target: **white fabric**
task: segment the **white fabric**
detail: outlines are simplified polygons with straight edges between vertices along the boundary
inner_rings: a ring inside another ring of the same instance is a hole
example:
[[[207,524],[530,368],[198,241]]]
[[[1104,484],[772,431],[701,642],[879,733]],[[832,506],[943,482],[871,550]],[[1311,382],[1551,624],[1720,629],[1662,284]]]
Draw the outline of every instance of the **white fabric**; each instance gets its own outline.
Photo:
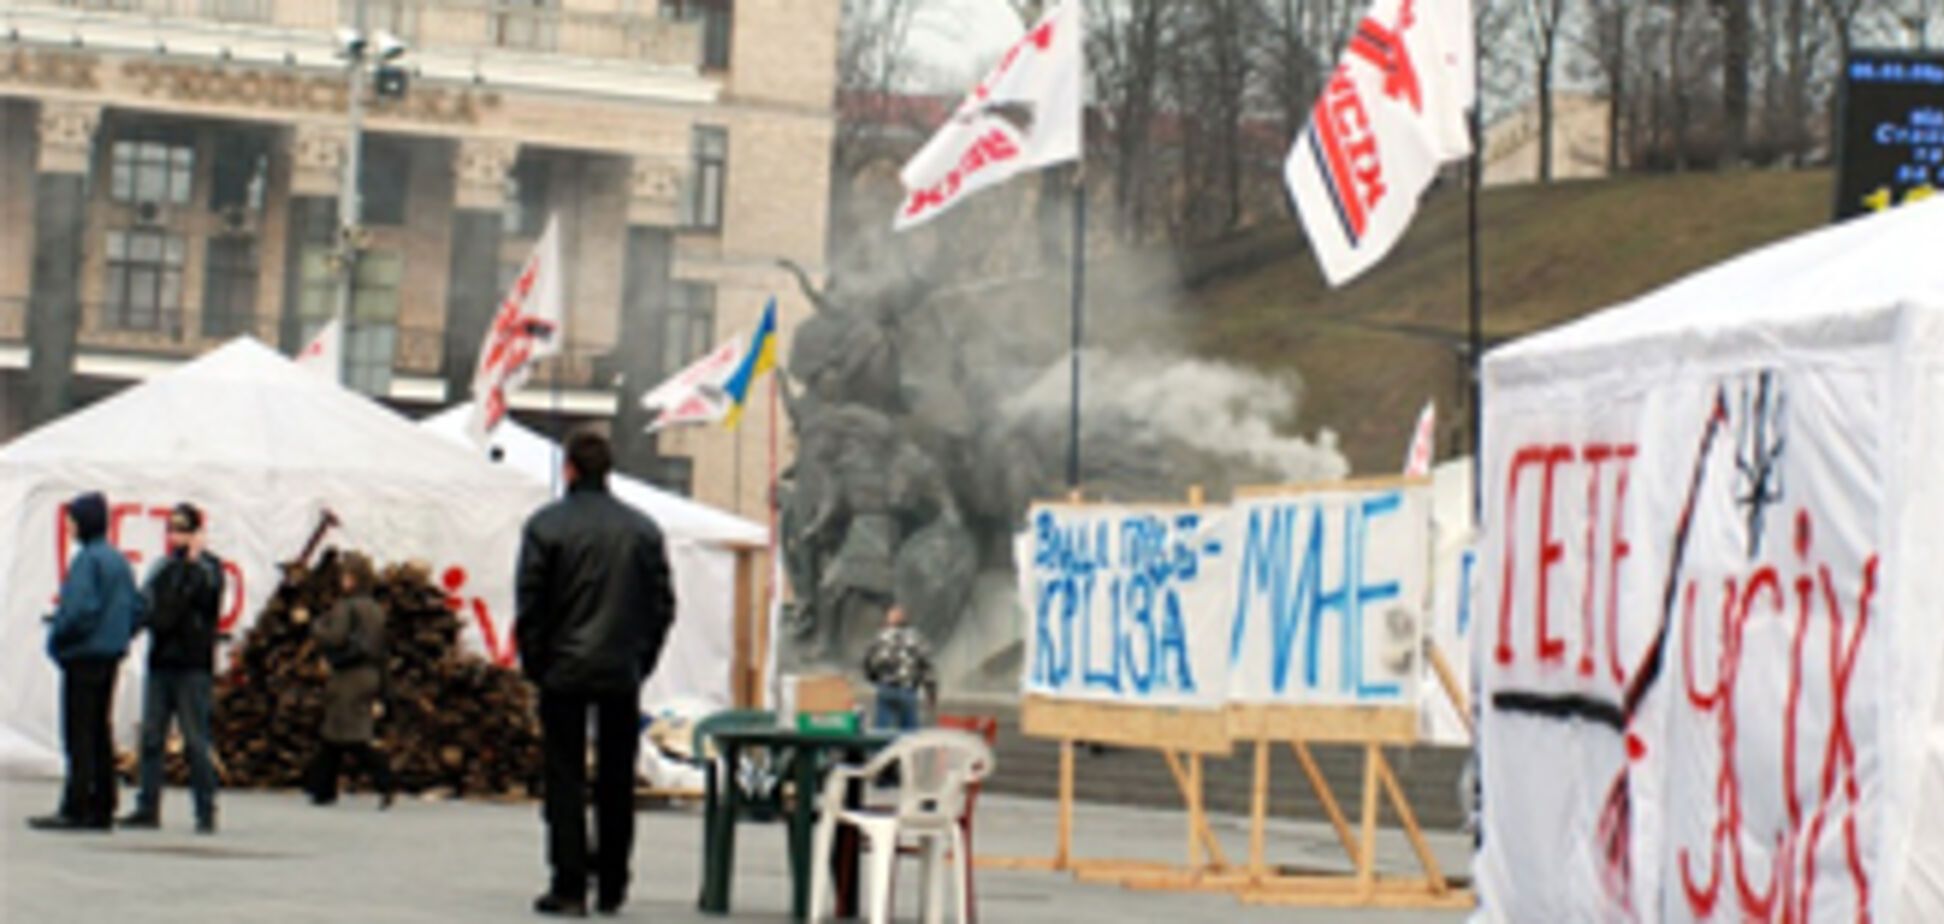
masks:
[[[944,126],[904,165],[899,176],[907,194],[893,225],[900,231],[928,221],[976,192],[1024,172],[1079,159],[1083,140],[1082,106],[1085,88],[1083,3],[1079,0],[1062,0],[1006,52],[992,70],[961,103]]]
[[[43,650],[42,614],[50,611],[66,559],[60,506],[82,490],[103,490],[115,510],[111,538],[142,572],[161,552],[166,508],[186,499],[205,509],[211,550],[232,564],[224,619],[239,640],[278,581],[277,562],[296,557],[327,507],[344,522],[328,541],[372,552],[380,561],[425,560],[437,575],[458,578],[454,595],[468,615],[462,641],[481,650],[508,650],[513,571],[521,522],[545,500],[545,486],[489,465],[360,395],[304,371],[268,347],[246,337],[0,446],[0,597],[0,769],[49,773],[59,771],[57,677]],[[133,746],[145,643],[137,643],[118,686],[115,724],[120,745]]]
[[[1434,400],[1427,402],[1417,419],[1403,469],[1405,477],[1425,477],[1431,474],[1435,453],[1436,407]]]
[[[1485,703],[1481,728],[1484,846],[1475,869],[1487,921],[1944,920],[1944,710],[1937,669],[1944,660],[1944,552],[1938,537],[1944,498],[1934,467],[1944,445],[1944,277],[1937,265],[1944,201],[1830,228],[1764,249],[1624,305],[1495,351],[1486,359],[1483,558],[1478,660]]]
[[[1447,45],[1452,16],[1423,10],[1435,0],[1375,0],[1352,37],[1285,163],[1285,180],[1327,281],[1334,287],[1348,282],[1382,259],[1403,235],[1440,164],[1471,152],[1464,108],[1469,92],[1453,84],[1469,71],[1470,48]]]
[[[703,699],[720,709],[732,704],[736,585],[736,546],[760,546],[769,539],[766,527],[670,493],[627,475],[611,475],[608,487],[616,498],[653,518],[664,533],[677,601],[677,620],[655,673],[643,687],[641,703],[650,714],[680,699]],[[561,458],[558,444],[508,418],[492,433],[489,449],[501,453],[501,465],[529,479],[557,484]],[[460,446],[468,446],[465,428],[473,410],[461,404],[421,422],[422,428]]]
[[[727,417],[735,402],[725,389],[729,380],[739,368],[749,338],[740,335],[730,339],[642,396],[639,403],[646,410],[659,412],[646,429],[653,432],[677,426],[719,423]]]
[[[485,332],[472,386],[474,413],[468,432],[476,445],[484,445],[488,434],[502,423],[506,414],[506,393],[525,383],[536,361],[559,353],[565,337],[564,278],[566,271],[561,255],[557,216],[552,215]]]
[[[297,365],[330,381],[337,381],[341,374],[343,353],[342,321],[333,317],[294,358]]]
[[[1470,459],[1460,459],[1438,465],[1433,472],[1433,599],[1426,634],[1437,646],[1470,704],[1477,696],[1472,660],[1472,629],[1476,625],[1478,572],[1472,497],[1472,467]],[[1449,694],[1426,658],[1422,681],[1420,733],[1431,743],[1458,746],[1471,746],[1473,739]]]

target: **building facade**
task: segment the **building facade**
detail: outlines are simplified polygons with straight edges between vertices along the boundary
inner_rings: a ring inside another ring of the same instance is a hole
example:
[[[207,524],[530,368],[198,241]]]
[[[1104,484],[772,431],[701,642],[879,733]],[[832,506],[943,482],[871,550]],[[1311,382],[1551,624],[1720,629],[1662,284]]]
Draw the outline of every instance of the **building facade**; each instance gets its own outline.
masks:
[[[558,222],[567,272],[566,348],[511,398],[515,413],[548,432],[591,421],[610,421],[626,468],[759,520],[767,516],[772,416],[765,400],[736,431],[699,430],[644,437],[636,397],[720,340],[752,329],[769,295],[778,295],[785,332],[810,309],[777,261],[788,259],[820,274],[825,246],[839,0],[16,0],[0,11],[0,440],[244,333],[293,353],[335,314],[342,272],[338,203],[350,138],[348,77],[337,34],[362,12],[370,35],[388,31],[410,47],[395,63],[408,81],[403,95],[378,94],[365,82],[356,267],[346,348],[350,384],[415,416],[465,399],[487,319],[550,217]]]

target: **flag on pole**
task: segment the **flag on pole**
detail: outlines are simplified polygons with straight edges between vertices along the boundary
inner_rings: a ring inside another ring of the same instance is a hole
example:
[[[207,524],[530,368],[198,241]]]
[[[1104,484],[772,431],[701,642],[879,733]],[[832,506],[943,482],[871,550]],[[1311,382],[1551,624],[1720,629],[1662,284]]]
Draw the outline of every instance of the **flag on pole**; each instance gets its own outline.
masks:
[[[907,193],[893,226],[903,231],[934,218],[976,192],[1024,172],[1079,159],[1082,151],[1082,107],[1084,91],[1084,35],[1081,0],[1062,0],[1006,52],[990,73],[967,95],[944,126],[904,165],[899,176]]]
[[[724,420],[733,404],[725,389],[729,380],[739,368],[747,343],[746,337],[738,336],[721,345],[642,396],[640,403],[644,409],[658,413],[645,429],[648,433],[679,426],[715,423]]]
[[[724,420],[725,426],[733,430],[738,424],[754,380],[775,367],[776,335],[776,301],[773,295],[769,300],[758,326],[739,364],[724,385],[724,390],[731,403]]]
[[[475,442],[484,447],[489,433],[503,420],[507,410],[506,393],[524,383],[538,360],[559,353],[563,336],[564,313],[563,272],[556,218],[550,218],[541,236],[494,315],[483,341],[472,386],[473,414],[468,430]]]
[[[1419,198],[1443,162],[1465,156],[1472,150],[1464,107],[1473,97],[1471,85],[1457,85],[1475,67],[1469,42],[1469,4],[1463,0],[1375,0],[1350,41],[1285,162],[1285,181],[1327,280],[1333,287],[1347,283],[1379,261],[1400,239],[1417,210]]]
[[[1423,477],[1431,475],[1435,452],[1436,409],[1434,400],[1427,402],[1419,415],[1405,462],[1404,473],[1405,477]]]
[[[340,319],[334,318],[327,323],[297,355],[294,361],[298,366],[334,382],[339,379],[342,367],[343,346],[342,325]]]

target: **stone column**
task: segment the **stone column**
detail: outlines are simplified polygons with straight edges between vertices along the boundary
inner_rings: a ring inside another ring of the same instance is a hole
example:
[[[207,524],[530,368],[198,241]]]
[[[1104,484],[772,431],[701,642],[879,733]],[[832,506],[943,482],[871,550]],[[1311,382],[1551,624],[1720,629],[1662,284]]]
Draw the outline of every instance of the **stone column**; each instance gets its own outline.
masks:
[[[454,152],[454,203],[444,336],[443,368],[448,402],[468,400],[479,350],[488,324],[502,294],[498,290],[498,270],[504,220],[506,181],[518,158],[518,145],[514,142],[486,139],[461,139]]]
[[[649,417],[639,404],[639,397],[673,371],[661,369],[661,316],[672,282],[674,228],[678,221],[683,161],[678,158],[638,155],[631,168],[618,359],[621,373],[613,438],[618,468],[646,478],[658,468],[659,452],[656,438],[643,432]]]
[[[341,188],[344,159],[348,153],[348,130],[340,125],[301,123],[292,128],[289,138],[290,164],[290,188],[285,247],[285,295],[279,336],[284,352],[293,354],[304,345],[302,315],[304,294],[302,280],[303,261],[306,251],[333,244],[337,230],[337,197]]]
[[[35,252],[32,266],[27,328],[31,357],[28,375],[29,425],[34,427],[64,415],[71,407],[75,354],[82,313],[80,299],[86,215],[86,183],[100,111],[99,106],[45,102],[38,115],[38,153],[34,212]]]

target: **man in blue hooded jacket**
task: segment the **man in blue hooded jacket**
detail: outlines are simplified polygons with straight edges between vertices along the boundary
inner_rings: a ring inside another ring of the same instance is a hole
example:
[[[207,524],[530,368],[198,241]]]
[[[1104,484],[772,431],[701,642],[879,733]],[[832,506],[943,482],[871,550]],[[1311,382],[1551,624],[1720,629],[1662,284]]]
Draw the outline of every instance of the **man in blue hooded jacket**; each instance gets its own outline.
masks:
[[[110,831],[116,803],[111,708],[117,673],[141,614],[141,601],[130,564],[107,540],[108,503],[101,493],[90,492],[73,499],[65,509],[72,530],[83,544],[70,563],[50,625],[47,649],[62,671],[62,728],[68,773],[60,807],[55,814],[29,820],[35,829]]]

